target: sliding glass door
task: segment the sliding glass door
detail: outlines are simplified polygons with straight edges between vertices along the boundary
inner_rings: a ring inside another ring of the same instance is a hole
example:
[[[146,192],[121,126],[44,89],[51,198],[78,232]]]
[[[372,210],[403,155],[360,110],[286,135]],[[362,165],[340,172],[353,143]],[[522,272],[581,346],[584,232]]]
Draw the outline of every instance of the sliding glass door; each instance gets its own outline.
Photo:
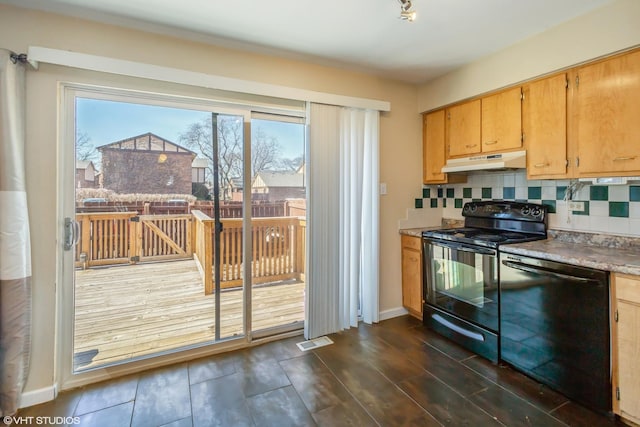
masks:
[[[252,139],[251,144],[251,177],[253,262],[251,266],[252,334],[256,337],[289,331],[303,328],[304,314],[306,239],[306,208],[307,204],[305,150],[305,125],[301,119],[264,114],[254,115],[251,124]]]
[[[244,274],[245,227],[249,226],[249,212],[244,208],[245,154],[248,146],[249,112],[197,107],[171,100],[142,98],[75,89],[67,91],[67,107],[74,115],[67,122],[75,139],[65,159],[72,167],[66,168],[65,209],[64,219],[66,280],[71,312],[68,325],[71,372],[78,373],[246,337],[247,307]],[[228,198],[231,193],[238,199],[236,203]]]
[[[60,226],[62,275],[60,333],[62,388],[77,386],[101,377],[179,359],[183,353],[204,354],[247,345],[252,339],[303,328],[304,315],[306,231],[306,198],[305,129],[301,119],[252,113],[250,107],[232,109],[204,100],[77,85],[63,86],[60,159]]]

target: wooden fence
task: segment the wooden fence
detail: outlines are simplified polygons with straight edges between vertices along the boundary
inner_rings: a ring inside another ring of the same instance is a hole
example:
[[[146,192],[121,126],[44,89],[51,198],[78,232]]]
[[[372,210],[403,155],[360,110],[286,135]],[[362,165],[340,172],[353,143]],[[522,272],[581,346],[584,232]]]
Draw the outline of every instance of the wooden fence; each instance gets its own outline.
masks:
[[[132,212],[141,215],[165,215],[188,214],[195,210],[200,211],[213,218],[213,201],[197,201],[192,204],[181,201],[170,201],[146,202],[142,201],[124,202],[101,201],[76,202],[76,213]],[[306,207],[305,199],[294,199],[281,201],[252,203],[251,209],[253,218],[260,217],[304,216]],[[243,218],[243,202],[224,202],[220,203],[220,213],[222,218]],[[295,209],[296,213],[289,213]],[[297,208],[302,205],[302,210]]]
[[[287,215],[287,209],[288,201],[281,201],[279,202],[269,202],[253,203],[251,206],[252,214],[252,218],[263,217],[279,217]],[[220,205],[220,214],[221,218],[242,218],[243,214],[243,204],[240,202],[227,202]],[[214,217],[214,207],[212,202],[204,202],[198,201],[190,207],[192,211],[197,209],[204,213],[210,217]]]
[[[194,258],[203,278],[205,294],[213,293],[214,273],[213,265],[214,253],[214,220],[199,210],[193,210],[189,215],[137,215],[133,212],[85,213],[75,214],[80,226],[80,237],[76,250],[76,266],[82,268],[109,265],[188,258]],[[265,283],[291,279],[304,280],[305,221],[295,217],[252,218],[251,276],[254,284]],[[241,287],[243,279],[243,240],[242,219],[226,218],[221,220],[223,227],[220,244],[221,288]]]

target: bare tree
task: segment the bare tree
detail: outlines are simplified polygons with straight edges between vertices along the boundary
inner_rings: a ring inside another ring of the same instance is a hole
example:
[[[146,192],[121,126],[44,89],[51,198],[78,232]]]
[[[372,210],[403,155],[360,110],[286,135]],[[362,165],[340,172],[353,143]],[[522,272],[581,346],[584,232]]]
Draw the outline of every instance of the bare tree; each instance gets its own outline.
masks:
[[[241,177],[243,170],[243,121],[236,117],[219,115],[217,122],[218,127],[219,167],[219,173],[220,187],[225,190],[224,198],[229,195],[225,192],[231,188],[233,178]],[[181,144],[195,151],[201,156],[208,160],[208,166],[205,179],[210,180],[213,174],[213,150],[211,134],[212,124],[211,116],[201,121],[191,124],[184,133],[180,134],[179,140]],[[252,131],[252,154],[251,158],[252,180],[258,172],[276,166],[280,150],[277,139],[267,135],[259,128]]]
[[[277,138],[267,135],[261,128],[257,127],[254,131],[252,128],[251,164],[252,181],[260,171],[268,170],[276,168],[279,162],[280,148]]]
[[[241,153],[242,145],[242,139],[237,130],[230,118],[223,116],[219,116],[217,121],[218,129],[218,143],[220,161],[218,166],[219,174],[220,186],[224,188],[228,187],[236,172],[242,165],[238,165],[238,152]],[[181,133],[179,139],[181,144],[197,152],[199,156],[208,159],[205,180],[210,181],[213,175],[213,153],[212,136],[211,132],[212,128],[212,118],[210,116],[198,122],[192,123],[184,133]]]
[[[297,171],[304,162],[304,158],[301,156],[293,158],[282,158],[278,160],[277,169],[285,171]]]
[[[98,157],[98,152],[95,147],[91,142],[90,136],[85,132],[78,130],[76,132],[76,139],[75,143],[76,147],[76,159],[83,161],[97,161]]]

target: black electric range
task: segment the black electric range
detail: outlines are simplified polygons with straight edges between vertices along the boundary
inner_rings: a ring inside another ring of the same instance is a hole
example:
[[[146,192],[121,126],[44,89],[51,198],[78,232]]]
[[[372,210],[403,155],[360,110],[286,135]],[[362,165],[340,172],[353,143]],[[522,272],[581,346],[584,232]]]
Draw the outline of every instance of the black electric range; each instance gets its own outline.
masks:
[[[537,204],[507,201],[466,202],[462,212],[465,219],[464,227],[424,231],[422,235],[424,252],[424,291],[423,320],[424,324],[490,360],[497,362],[499,355],[499,249],[501,245],[546,239],[547,207]]]

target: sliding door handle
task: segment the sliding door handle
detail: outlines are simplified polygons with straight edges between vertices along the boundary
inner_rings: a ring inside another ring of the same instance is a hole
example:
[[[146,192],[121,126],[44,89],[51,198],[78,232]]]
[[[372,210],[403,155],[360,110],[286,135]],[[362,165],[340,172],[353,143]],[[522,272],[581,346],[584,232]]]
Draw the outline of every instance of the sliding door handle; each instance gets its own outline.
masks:
[[[80,226],[78,222],[71,218],[65,216],[64,225],[64,250],[68,251],[75,247],[79,241],[80,233]]]

